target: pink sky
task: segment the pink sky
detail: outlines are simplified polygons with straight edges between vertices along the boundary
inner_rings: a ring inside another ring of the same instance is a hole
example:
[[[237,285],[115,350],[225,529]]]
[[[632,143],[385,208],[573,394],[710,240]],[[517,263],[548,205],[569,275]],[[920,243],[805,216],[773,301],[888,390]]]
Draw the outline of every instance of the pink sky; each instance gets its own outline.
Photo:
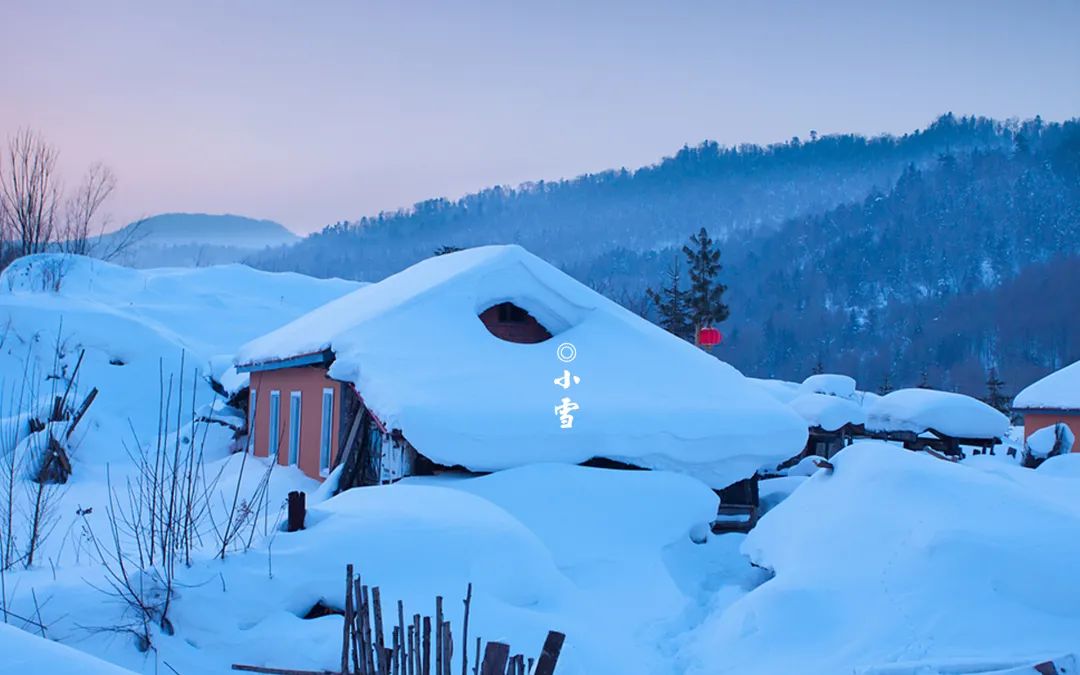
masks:
[[[115,169],[120,185],[111,206],[116,223],[166,211],[227,212],[272,219],[301,232],[437,196],[455,197],[487,186],[566,177],[619,166],[638,167],[707,137],[724,143],[767,142],[834,131],[903,132],[924,125],[940,112],[1060,120],[1080,112],[1080,2],[812,2],[544,2],[300,2],[281,0],[176,3],[43,0],[5,4],[0,17],[0,137],[26,125],[39,130],[61,149],[64,168],[73,176],[94,159]]]

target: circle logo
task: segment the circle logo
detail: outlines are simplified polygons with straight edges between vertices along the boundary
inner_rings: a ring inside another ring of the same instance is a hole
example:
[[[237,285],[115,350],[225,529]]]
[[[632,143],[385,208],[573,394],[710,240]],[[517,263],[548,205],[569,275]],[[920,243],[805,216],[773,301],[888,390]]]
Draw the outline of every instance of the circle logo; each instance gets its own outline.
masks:
[[[566,342],[559,344],[556,350],[556,355],[559,360],[564,363],[569,363],[575,360],[577,355],[576,347],[572,343]]]

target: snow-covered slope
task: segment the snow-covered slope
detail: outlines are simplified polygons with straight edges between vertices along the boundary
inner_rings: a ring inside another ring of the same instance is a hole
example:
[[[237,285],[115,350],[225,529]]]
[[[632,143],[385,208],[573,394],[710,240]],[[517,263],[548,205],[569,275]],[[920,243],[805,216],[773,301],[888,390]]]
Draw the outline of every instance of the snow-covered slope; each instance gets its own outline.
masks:
[[[1080,589],[1072,562],[1080,559],[1080,510],[1077,473],[1026,470],[1004,462],[956,464],[880,442],[862,441],[844,450],[833,459],[835,471],[818,471],[781,504],[768,513],[746,539],[742,549],[757,564],[774,571],[775,577],[701,624],[683,652],[692,673],[790,673],[832,675],[903,662],[921,662],[924,666],[894,672],[935,674],[988,671],[944,668],[945,664],[975,660],[1033,664],[1080,648]]]
[[[399,428],[419,451],[436,462],[487,471],[546,461],[578,463],[594,457],[606,457],[648,467],[686,472],[720,488],[799,452],[806,440],[806,426],[797,415],[749,382],[737,370],[624,309],[517,246],[488,246],[431,258],[385,280],[358,290],[244,346],[237,360],[256,363],[332,349],[336,357],[329,372],[336,379],[354,382],[367,405],[388,427]],[[485,309],[508,300],[524,308],[554,335],[538,344],[514,344],[491,335],[477,316]],[[578,405],[571,429],[562,429],[555,408],[565,396]],[[557,347],[565,342],[575,346],[577,357],[571,364],[558,360]],[[566,368],[582,381],[566,389],[553,384]]]
[[[1015,398],[1013,407],[1020,409],[1048,409],[1057,410],[1061,409],[1074,410],[1080,409],[1080,360],[1050,374],[1025,388]]]
[[[46,673],[53,675],[133,675],[133,671],[127,670],[72,648],[19,629],[0,622],[0,673]]]

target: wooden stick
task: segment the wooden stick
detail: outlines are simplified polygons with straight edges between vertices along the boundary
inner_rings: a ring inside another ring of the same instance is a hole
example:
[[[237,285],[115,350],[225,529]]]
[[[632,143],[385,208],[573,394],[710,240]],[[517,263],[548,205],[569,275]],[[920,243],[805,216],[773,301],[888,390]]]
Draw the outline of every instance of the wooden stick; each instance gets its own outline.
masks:
[[[363,602],[365,607],[363,635],[364,655],[366,675],[376,675],[376,671],[372,645],[372,632],[369,593],[369,587],[363,585],[362,590]]]
[[[372,675],[368,669],[364,650],[363,633],[368,611],[362,593],[363,586],[359,573],[354,580],[353,587],[354,605],[355,609],[353,620],[353,656],[354,668],[359,675]]]
[[[343,643],[341,657],[341,673],[349,673],[349,651],[351,642],[350,637],[353,619],[352,614],[352,598],[353,576],[353,568],[352,564],[348,564],[346,570],[346,580],[344,610],[343,633]]]
[[[470,610],[470,606],[472,595],[472,585],[470,581],[467,587],[467,593],[464,602],[464,615],[463,620],[462,643],[461,675],[468,675],[468,631]]]
[[[372,600],[374,612],[375,646],[376,646],[378,662],[378,671],[379,675],[389,675],[389,666],[386,662],[385,646],[380,591],[379,587],[372,587]]]
[[[479,635],[476,639],[476,644],[475,657],[473,671],[473,675],[479,675],[479,671],[481,660],[481,647],[482,641]]]
[[[272,675],[340,675],[334,671],[321,670],[317,671],[275,668],[240,664],[231,664],[232,670],[269,674]]]
[[[415,645],[415,626],[410,623],[407,628],[407,634],[408,652],[406,656],[406,668],[405,675],[415,675],[415,656],[416,652]]]
[[[392,630],[391,671],[391,675],[400,675],[400,661],[401,639],[399,626],[394,626]]]
[[[442,606],[443,600],[442,596],[436,596],[436,613],[435,620],[436,642],[435,656],[436,662],[436,675],[444,675],[443,658],[444,660],[442,624],[443,626],[443,608]]]
[[[98,393],[98,389],[95,386],[89,393],[83,403],[81,404],[73,418],[65,434],[65,439],[69,438],[91,404],[95,399]]]
[[[405,626],[403,601],[399,599],[397,603],[398,615],[398,625],[400,648],[397,657],[398,668],[401,675],[406,675],[407,665],[407,651],[405,642],[406,630]]]
[[[453,653],[453,640],[450,622],[446,621],[443,625],[443,643],[444,657],[443,661],[444,675],[451,675],[451,665]]]
[[[422,657],[422,662],[423,670],[422,675],[431,675],[431,617],[423,616]]]
[[[413,616],[414,637],[413,648],[414,673],[411,675],[422,675],[421,648],[420,649],[421,639],[421,618],[418,613]]]

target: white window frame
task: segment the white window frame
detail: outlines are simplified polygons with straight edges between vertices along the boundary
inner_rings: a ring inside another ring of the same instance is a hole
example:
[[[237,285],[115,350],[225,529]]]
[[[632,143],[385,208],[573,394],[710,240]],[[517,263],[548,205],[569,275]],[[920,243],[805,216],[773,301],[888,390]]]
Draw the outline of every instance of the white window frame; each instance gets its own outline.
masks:
[[[280,390],[271,390],[270,395],[270,406],[268,423],[268,455],[274,459],[274,461],[278,461],[279,455],[281,435],[280,414]]]
[[[320,474],[325,476],[330,473],[332,432],[333,426],[334,390],[331,386],[322,389],[322,402],[320,440]]]
[[[249,415],[248,426],[249,434],[248,445],[254,455],[256,447],[257,409],[258,393],[256,389],[251,389],[249,400]]]
[[[290,391],[289,427],[288,465],[298,465],[300,458],[300,439],[302,412],[302,391]]]

